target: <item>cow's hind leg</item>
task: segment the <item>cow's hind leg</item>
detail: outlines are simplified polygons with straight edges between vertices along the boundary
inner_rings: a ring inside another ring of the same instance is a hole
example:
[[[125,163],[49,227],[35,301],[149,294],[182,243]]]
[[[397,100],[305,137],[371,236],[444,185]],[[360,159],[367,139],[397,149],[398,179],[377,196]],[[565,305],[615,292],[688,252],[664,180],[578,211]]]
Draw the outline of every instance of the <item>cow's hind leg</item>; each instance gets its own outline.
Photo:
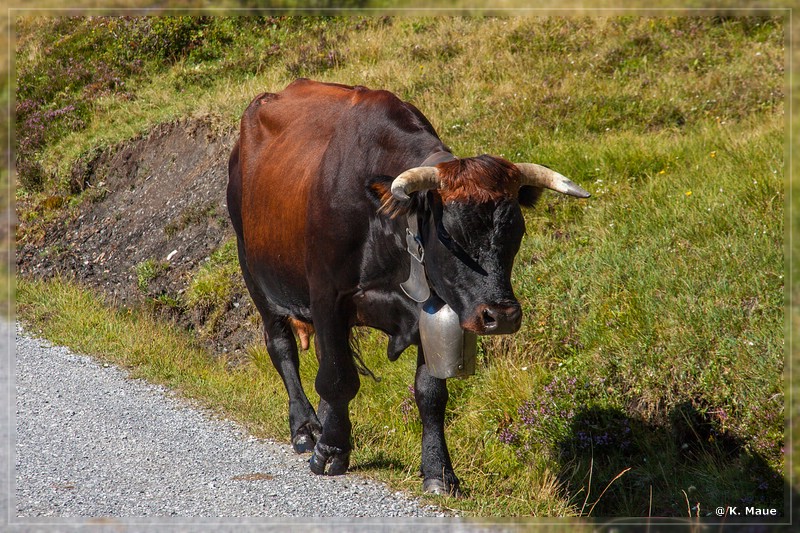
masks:
[[[265,298],[255,285],[247,268],[241,241],[239,241],[239,259],[246,285],[257,308],[262,316],[264,336],[268,353],[286,388],[289,400],[289,422],[293,449],[298,453],[302,453],[312,451],[322,432],[322,427],[304,391],[299,374],[299,358],[297,346],[289,318],[272,312]]]
[[[289,422],[293,449],[298,453],[302,453],[312,451],[322,431],[321,425],[303,389],[299,374],[299,359],[296,342],[286,317],[271,317],[268,323],[265,318],[264,332],[267,349],[272,362],[282,379],[289,397]]]
[[[451,460],[445,439],[444,428],[445,411],[448,399],[448,393],[445,380],[436,378],[430,375],[425,364],[423,351],[421,345],[418,349],[418,357],[414,393],[422,424],[422,463],[421,468],[424,480],[423,485],[423,490],[429,493],[459,495],[459,481],[453,470]]]

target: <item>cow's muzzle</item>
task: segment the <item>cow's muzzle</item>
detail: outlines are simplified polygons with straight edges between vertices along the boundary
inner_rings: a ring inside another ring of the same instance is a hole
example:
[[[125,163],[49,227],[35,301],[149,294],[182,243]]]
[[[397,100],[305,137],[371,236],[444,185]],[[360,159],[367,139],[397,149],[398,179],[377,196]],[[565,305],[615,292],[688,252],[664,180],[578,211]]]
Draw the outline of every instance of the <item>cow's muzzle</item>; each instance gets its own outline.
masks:
[[[464,323],[462,327],[467,330],[482,335],[510,334],[518,331],[521,325],[522,314],[520,305],[517,303],[509,303],[505,304],[482,304],[477,307],[471,319]]]

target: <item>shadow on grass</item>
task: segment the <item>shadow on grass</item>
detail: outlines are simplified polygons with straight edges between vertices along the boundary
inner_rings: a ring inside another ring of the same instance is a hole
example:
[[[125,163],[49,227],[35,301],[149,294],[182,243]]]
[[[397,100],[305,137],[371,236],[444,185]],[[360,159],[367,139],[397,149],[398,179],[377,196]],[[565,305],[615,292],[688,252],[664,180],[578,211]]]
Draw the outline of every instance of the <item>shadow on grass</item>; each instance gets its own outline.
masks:
[[[675,407],[663,423],[656,425],[629,418],[621,409],[588,408],[577,411],[571,420],[567,436],[558,443],[559,478],[566,493],[574,495],[573,502],[585,517],[700,517],[702,521],[751,523],[785,521],[789,515],[788,485],[783,475],[770,465],[766,458],[754,451],[743,441],[721,428],[718,420],[688,402]],[[719,509],[723,509],[722,518],[718,516]]]
[[[349,469],[350,472],[365,472],[373,470],[404,470],[407,466],[399,459],[388,455],[383,451],[379,450],[370,455],[370,456],[351,465]]]

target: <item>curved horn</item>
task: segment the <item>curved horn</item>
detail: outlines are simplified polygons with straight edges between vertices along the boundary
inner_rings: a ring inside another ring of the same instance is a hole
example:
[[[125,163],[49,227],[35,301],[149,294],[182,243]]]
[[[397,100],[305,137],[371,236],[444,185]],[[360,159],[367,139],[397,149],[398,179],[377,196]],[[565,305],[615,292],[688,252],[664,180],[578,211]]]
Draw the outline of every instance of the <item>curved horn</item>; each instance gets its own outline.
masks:
[[[542,188],[547,188],[572,196],[580,198],[588,198],[590,193],[561,174],[541,165],[530,163],[515,163],[516,166],[524,176],[521,185],[527,185]]]
[[[391,192],[394,197],[400,200],[405,200],[409,199],[409,194],[413,192],[424,190],[439,188],[440,182],[437,167],[416,167],[405,171],[395,178],[391,185]]]

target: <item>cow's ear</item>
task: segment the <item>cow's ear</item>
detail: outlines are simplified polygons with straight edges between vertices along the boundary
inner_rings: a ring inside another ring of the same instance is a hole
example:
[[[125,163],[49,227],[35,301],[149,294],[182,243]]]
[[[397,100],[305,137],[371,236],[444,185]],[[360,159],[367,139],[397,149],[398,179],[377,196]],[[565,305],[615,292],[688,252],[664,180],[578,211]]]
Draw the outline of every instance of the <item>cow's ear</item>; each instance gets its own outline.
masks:
[[[543,190],[543,188],[524,185],[519,188],[518,198],[519,204],[524,207],[531,207],[535,205],[539,198]]]
[[[391,190],[391,186],[393,178],[386,176],[371,179],[367,184],[367,194],[373,202],[380,213],[391,218],[406,214],[414,209],[417,202],[415,193],[409,200],[399,200],[392,195]]]

